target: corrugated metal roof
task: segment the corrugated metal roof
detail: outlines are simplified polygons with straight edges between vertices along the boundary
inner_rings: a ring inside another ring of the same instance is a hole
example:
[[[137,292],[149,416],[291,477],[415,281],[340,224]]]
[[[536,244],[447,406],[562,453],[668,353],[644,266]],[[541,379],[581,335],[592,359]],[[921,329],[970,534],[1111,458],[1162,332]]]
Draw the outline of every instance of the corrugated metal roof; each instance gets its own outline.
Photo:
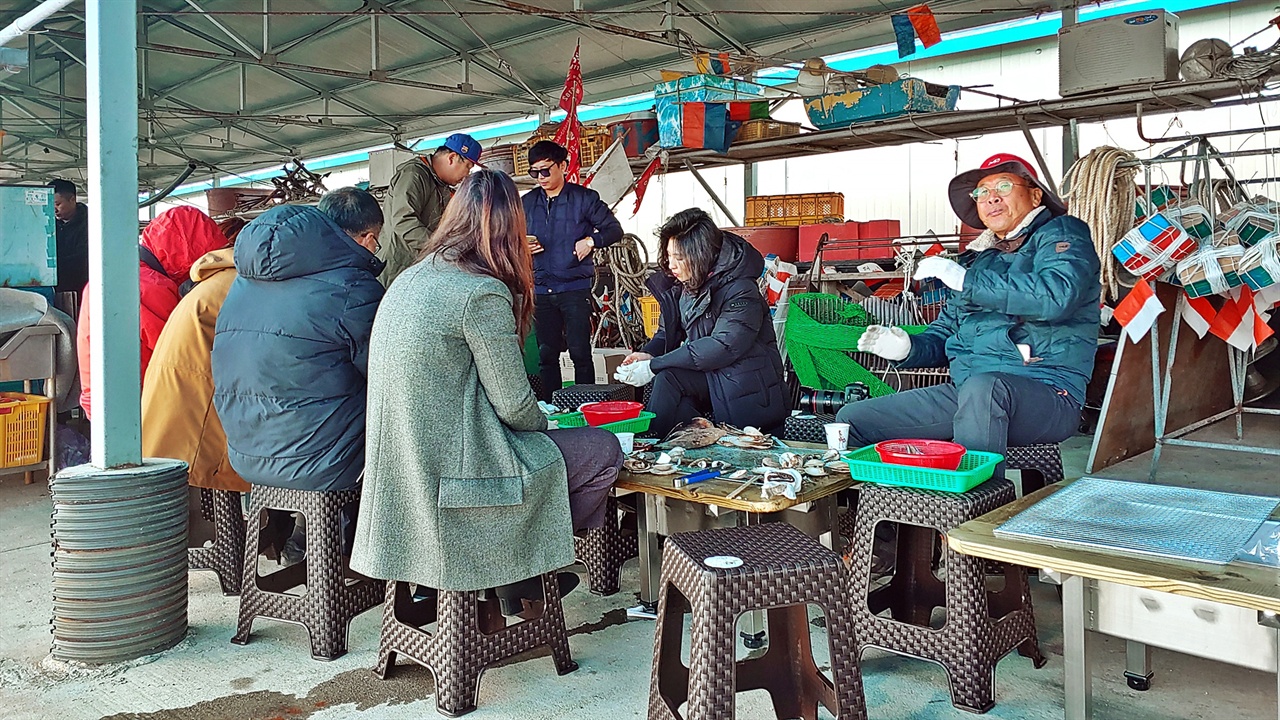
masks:
[[[140,0],[140,31],[145,81],[140,120],[142,183],[163,186],[191,159],[233,172],[276,163],[293,156],[313,156],[424,136],[461,127],[526,116],[557,101],[574,43],[580,41],[587,102],[600,102],[645,91],[659,81],[661,69],[692,70],[691,53],[702,48],[761,58],[772,64],[892,42],[889,14],[917,4],[918,0],[849,0],[531,0],[527,3],[496,0],[269,0],[270,15],[264,21],[262,0]],[[30,42],[35,51],[29,72],[0,76],[4,160],[30,169],[31,175],[72,172],[84,165],[83,17],[66,12],[53,16]],[[944,31],[1029,15],[1058,4],[1057,0],[1001,0],[996,10],[985,0],[938,0],[930,4]],[[29,0],[0,0],[0,26],[28,10]],[[376,69],[372,37],[377,24]]]

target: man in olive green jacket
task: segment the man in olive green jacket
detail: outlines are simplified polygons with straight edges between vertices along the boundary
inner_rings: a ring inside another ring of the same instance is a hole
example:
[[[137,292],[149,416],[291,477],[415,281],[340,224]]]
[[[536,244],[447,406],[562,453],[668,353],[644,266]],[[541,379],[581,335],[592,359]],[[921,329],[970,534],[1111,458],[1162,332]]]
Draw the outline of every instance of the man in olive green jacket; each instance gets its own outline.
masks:
[[[380,246],[377,256],[387,264],[379,279],[384,287],[388,287],[400,273],[415,262],[427,240],[435,230],[452,195],[452,188],[462,181],[479,161],[481,150],[479,143],[469,135],[459,133],[451,135],[431,156],[414,158],[398,166],[392,178],[384,205],[385,224],[379,240]]]

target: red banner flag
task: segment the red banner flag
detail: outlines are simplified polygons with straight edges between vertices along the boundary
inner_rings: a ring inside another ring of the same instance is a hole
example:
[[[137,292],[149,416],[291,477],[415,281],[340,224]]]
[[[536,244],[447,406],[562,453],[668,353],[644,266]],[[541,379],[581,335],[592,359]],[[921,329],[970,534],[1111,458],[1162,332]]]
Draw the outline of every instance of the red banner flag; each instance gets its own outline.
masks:
[[[638,212],[647,189],[648,184],[662,162],[662,157],[660,155],[653,158],[649,164],[642,173],[636,185],[635,191],[636,195],[636,201],[633,210],[633,216]]]
[[[941,40],[939,27],[933,14],[926,4],[910,8],[907,12],[908,17],[917,35],[926,49],[940,42]]]
[[[583,97],[583,82],[579,58],[580,42],[575,48],[570,64],[569,70],[558,106],[567,113],[556,134],[555,141],[568,149],[568,166],[566,171],[567,181],[577,184],[580,180],[581,161],[580,156],[580,125],[577,115],[577,108]]]

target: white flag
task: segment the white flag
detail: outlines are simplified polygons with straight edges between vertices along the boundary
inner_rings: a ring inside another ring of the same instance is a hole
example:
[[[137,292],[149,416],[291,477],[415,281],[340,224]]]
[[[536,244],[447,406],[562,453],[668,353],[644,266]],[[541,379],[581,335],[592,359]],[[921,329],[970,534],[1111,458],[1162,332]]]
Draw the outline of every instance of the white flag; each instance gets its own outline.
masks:
[[[605,205],[611,207],[621,199],[631,187],[634,177],[620,138],[613,143],[591,168],[587,173],[583,185],[597,191]]]

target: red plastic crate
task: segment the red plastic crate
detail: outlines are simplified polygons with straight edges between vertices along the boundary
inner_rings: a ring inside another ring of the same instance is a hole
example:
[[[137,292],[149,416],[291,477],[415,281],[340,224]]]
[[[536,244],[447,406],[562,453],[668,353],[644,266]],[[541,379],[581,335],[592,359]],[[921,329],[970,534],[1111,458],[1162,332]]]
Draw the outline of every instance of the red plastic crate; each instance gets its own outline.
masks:
[[[859,222],[851,222],[801,225],[798,230],[798,258],[800,262],[810,262],[814,261],[818,244],[823,234],[828,234],[830,240],[848,240],[855,241],[859,239]],[[856,248],[823,251],[823,262],[850,262],[862,259],[861,249]]]
[[[723,229],[742,237],[763,255],[774,254],[782,261],[792,263],[797,261],[798,228],[794,226],[764,226],[762,227],[740,227]]]
[[[889,220],[884,219],[860,222],[859,234],[863,240],[892,240],[901,237],[901,228],[899,220]],[[891,252],[885,257],[892,257]]]

